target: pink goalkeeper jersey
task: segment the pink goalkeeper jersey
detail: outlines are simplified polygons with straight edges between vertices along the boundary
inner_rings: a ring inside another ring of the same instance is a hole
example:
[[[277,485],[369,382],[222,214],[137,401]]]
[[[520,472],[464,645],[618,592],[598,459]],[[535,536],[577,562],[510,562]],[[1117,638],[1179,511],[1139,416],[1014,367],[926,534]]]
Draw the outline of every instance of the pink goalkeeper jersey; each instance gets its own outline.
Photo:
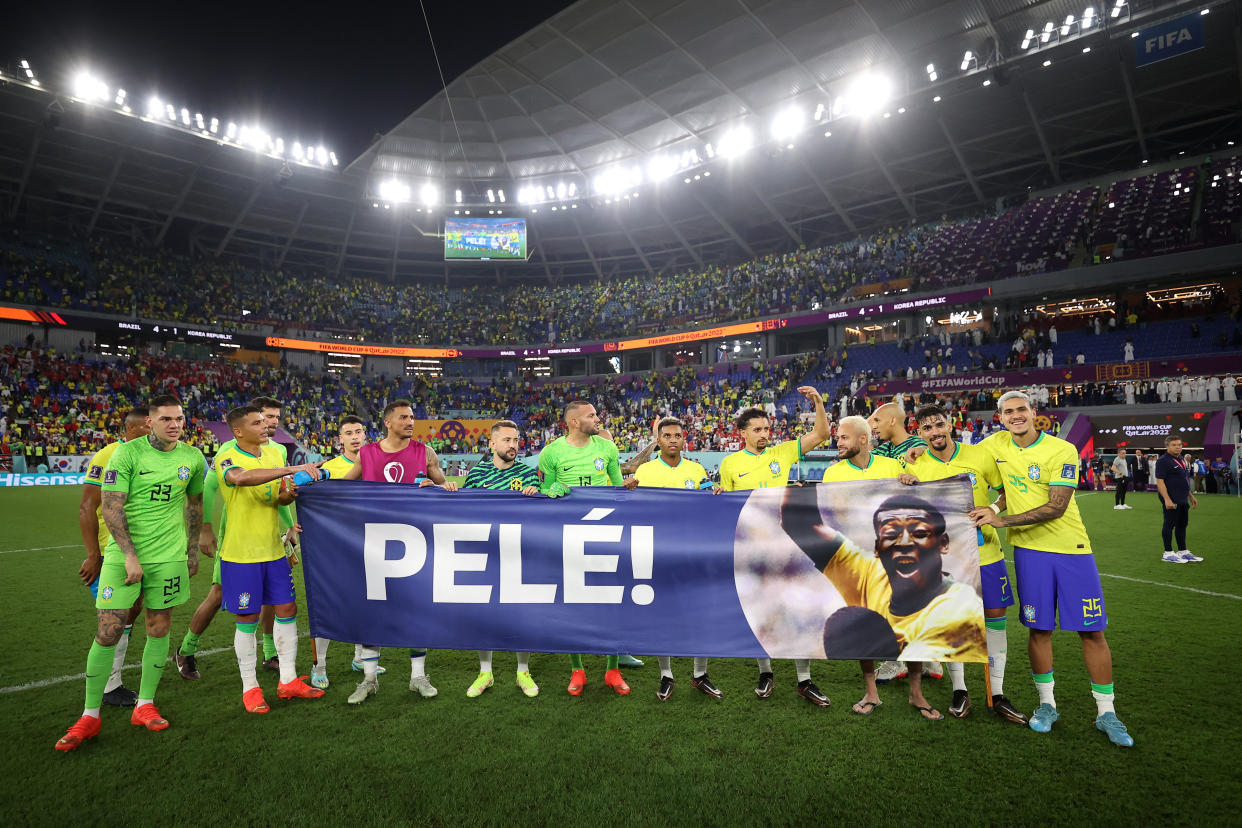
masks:
[[[414,484],[418,478],[427,475],[427,447],[423,442],[411,441],[405,448],[397,452],[390,453],[383,450],[378,442],[364,445],[359,454],[359,462],[361,466],[361,479],[370,481]]]

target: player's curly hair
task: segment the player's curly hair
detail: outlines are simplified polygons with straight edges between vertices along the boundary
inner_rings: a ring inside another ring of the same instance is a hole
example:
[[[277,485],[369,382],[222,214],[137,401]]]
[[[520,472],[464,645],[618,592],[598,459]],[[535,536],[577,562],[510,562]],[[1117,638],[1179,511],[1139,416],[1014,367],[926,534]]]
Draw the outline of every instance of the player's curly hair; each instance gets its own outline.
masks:
[[[738,431],[744,431],[747,427],[750,421],[757,418],[769,419],[765,411],[756,407],[744,409],[738,416],[735,423]]]

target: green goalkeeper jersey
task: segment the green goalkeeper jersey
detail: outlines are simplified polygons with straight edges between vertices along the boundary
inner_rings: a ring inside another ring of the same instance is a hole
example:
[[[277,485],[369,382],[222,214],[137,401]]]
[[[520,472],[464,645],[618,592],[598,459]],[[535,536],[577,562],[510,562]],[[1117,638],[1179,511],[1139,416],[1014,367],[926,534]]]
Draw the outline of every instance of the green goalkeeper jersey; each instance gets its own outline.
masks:
[[[184,561],[187,548],[186,502],[188,496],[202,494],[206,464],[203,454],[196,448],[180,442],[170,451],[164,452],[152,446],[148,439],[138,439],[120,445],[110,459],[104,473],[102,491],[105,498],[111,491],[127,494],[124,510],[130,536],[141,565]],[[121,551],[114,536],[108,543],[104,555],[120,560]]]
[[[623,481],[620,470],[618,449],[615,444],[597,435],[593,435],[586,446],[579,448],[571,446],[563,436],[551,442],[540,452],[538,464],[541,492],[545,494],[563,494],[570,488],[582,486],[621,486]]]

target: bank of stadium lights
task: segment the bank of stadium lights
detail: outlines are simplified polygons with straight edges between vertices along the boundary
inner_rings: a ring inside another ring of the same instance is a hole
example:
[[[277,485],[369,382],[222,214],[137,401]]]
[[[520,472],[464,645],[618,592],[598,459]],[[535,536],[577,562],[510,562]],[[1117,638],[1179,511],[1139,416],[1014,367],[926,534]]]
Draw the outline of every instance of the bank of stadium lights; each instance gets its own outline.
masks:
[[[1048,19],[1041,30],[1027,29],[1021,42],[1021,50],[1036,49],[1074,37],[1086,34],[1099,25],[1099,17],[1093,6],[1087,6],[1080,17],[1070,14],[1059,23]],[[1108,15],[1115,20],[1124,14],[1128,20],[1130,9],[1127,0],[1116,0]],[[1088,47],[1084,52],[1090,51]]]
[[[938,74],[933,63],[929,63],[926,67],[926,71],[929,78],[929,82],[934,82],[938,80]]]
[[[853,81],[842,98],[837,100],[841,105],[839,114],[853,114],[865,117],[881,111],[890,99],[892,92],[892,83],[886,76],[870,73],[865,73]],[[839,108],[834,102],[834,110]]]
[[[793,141],[802,130],[805,123],[805,113],[800,107],[790,106],[781,110],[774,116],[770,126],[770,133],[773,139],[791,149],[794,145]]]
[[[962,59],[959,67],[961,71],[965,72],[972,68],[972,66],[977,69],[978,65],[977,57],[972,50],[966,50]]]
[[[744,154],[754,146],[754,137],[752,131],[747,126],[736,126],[727,130],[715,144],[715,153],[721,157],[727,159],[738,157]]]

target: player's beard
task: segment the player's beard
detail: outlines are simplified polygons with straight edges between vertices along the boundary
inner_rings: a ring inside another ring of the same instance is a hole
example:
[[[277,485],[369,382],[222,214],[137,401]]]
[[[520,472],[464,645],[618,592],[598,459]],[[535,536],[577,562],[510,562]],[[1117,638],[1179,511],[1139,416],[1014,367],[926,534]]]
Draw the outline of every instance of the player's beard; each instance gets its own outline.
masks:
[[[504,450],[500,455],[503,460],[507,462],[515,460],[517,453],[517,448]]]

